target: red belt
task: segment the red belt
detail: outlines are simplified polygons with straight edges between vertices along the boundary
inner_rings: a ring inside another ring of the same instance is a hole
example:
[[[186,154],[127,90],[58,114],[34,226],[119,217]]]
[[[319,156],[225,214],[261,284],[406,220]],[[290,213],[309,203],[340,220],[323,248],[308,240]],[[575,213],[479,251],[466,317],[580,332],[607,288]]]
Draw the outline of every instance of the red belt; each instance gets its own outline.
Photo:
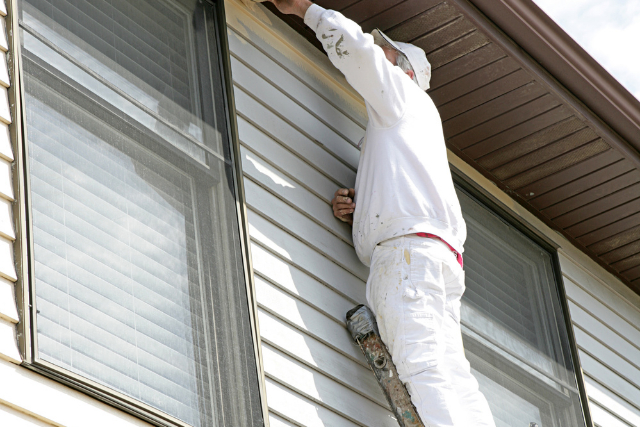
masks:
[[[414,233],[418,236],[428,238],[434,238],[439,240],[446,244],[448,248],[452,251],[461,267],[463,267],[463,259],[462,254],[457,251],[449,244],[441,238],[438,236],[433,234],[420,232],[418,233]]]

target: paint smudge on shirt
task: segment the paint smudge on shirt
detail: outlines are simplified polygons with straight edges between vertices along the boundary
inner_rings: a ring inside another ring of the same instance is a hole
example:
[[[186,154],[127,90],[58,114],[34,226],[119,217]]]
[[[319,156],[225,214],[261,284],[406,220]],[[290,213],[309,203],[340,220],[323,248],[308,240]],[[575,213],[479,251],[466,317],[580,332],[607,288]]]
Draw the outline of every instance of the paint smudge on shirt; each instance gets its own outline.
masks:
[[[343,43],[344,39],[344,35],[341,35],[337,42],[336,41],[335,50],[337,55],[341,58],[345,55],[347,55],[349,54],[346,50],[344,51],[341,50],[340,45]]]
[[[410,265],[411,263],[410,254],[408,250],[406,248],[404,251],[404,256],[406,263]]]

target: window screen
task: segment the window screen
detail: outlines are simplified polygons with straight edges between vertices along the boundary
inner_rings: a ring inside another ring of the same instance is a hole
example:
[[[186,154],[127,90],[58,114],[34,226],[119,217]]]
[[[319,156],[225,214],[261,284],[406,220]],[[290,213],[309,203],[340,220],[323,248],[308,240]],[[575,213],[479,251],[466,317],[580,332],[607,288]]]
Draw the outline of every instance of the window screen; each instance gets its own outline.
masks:
[[[213,7],[196,1],[58,0],[24,0],[21,4],[21,32],[25,80],[26,128],[29,174],[35,301],[35,361],[65,369],[162,412],[161,418],[180,421],[195,426],[262,426],[258,387],[240,246],[231,152],[228,145]]]
[[[540,427],[565,427],[584,426],[579,394],[575,375],[551,257],[549,253],[465,192],[457,190],[468,231],[465,252],[466,289],[462,302],[461,317],[467,355],[483,392],[488,400],[498,427],[528,426],[533,422]]]

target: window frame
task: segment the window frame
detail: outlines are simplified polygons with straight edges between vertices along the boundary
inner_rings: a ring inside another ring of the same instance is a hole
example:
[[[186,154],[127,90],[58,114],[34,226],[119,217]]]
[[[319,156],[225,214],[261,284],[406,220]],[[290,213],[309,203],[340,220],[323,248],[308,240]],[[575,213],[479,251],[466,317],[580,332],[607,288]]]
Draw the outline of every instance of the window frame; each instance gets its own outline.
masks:
[[[31,216],[30,184],[27,141],[25,137],[26,113],[18,7],[19,0],[6,0],[6,28],[9,49],[7,59],[11,85],[8,90],[12,121],[9,130],[14,152],[13,184],[17,200],[13,205],[16,236],[14,247],[14,260],[18,277],[15,294],[20,319],[17,328],[17,341],[22,360],[21,366],[82,392],[120,410],[127,412],[151,424],[163,427],[170,426],[190,427],[189,425],[150,406],[96,382],[42,360],[34,363],[34,343],[36,333],[33,329],[36,313],[31,302],[35,300],[35,284],[32,278],[34,265],[32,227]],[[265,387],[265,379],[257,317],[257,304],[250,250],[245,192],[242,177],[241,160],[228,40],[224,0],[203,0],[213,7],[215,13],[216,47],[219,59],[217,72],[221,75],[225,123],[227,134],[226,142],[231,152],[235,190],[235,207],[239,229],[240,259],[242,263],[248,307],[247,312],[251,333],[258,385],[260,408],[264,425],[268,425],[268,411]]]
[[[454,184],[461,190],[482,204],[504,222],[518,231],[531,240],[550,255],[554,281],[558,294],[561,313],[556,312],[556,316],[563,319],[566,330],[568,344],[570,355],[566,355],[570,360],[574,369],[583,416],[586,427],[595,427],[590,413],[590,406],[581,365],[579,359],[577,343],[575,338],[561,266],[558,251],[560,246],[545,235],[533,225],[515,213],[508,207],[453,164],[449,163]]]

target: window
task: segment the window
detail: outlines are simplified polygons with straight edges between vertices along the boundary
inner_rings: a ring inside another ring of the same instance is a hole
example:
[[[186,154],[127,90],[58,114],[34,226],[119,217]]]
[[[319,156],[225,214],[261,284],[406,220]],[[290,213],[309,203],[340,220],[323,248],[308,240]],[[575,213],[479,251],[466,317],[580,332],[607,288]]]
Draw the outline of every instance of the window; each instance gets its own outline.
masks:
[[[462,302],[461,319],[466,352],[474,373],[491,407],[497,427],[529,426],[550,427],[566,427],[585,426],[578,383],[572,360],[572,355],[558,287],[555,280],[553,255],[501,218],[464,190],[458,187],[458,194],[468,230],[465,252],[466,290]]]
[[[25,134],[28,171],[28,198],[30,210],[32,314],[32,366],[64,379],[159,424],[198,426],[263,426],[242,253],[233,153],[227,128],[228,120],[220,54],[218,11],[213,3],[191,0],[19,0],[25,111]]]

